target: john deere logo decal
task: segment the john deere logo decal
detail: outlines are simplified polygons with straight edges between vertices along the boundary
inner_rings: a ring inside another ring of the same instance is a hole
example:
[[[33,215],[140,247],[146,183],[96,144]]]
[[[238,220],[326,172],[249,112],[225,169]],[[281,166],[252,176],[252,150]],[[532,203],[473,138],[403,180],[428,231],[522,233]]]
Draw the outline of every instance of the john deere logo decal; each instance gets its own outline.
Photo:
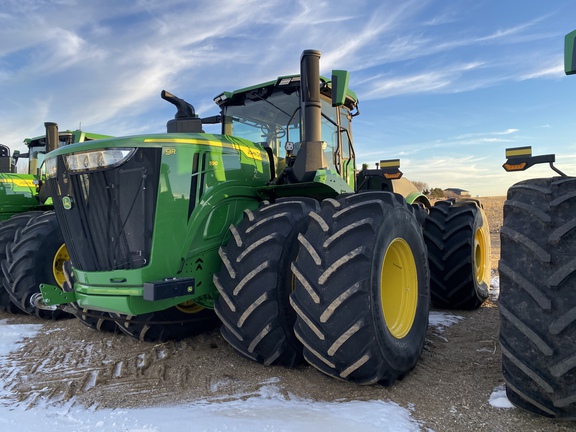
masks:
[[[64,209],[66,210],[70,210],[72,207],[72,199],[68,196],[66,196],[62,198],[62,204]]]

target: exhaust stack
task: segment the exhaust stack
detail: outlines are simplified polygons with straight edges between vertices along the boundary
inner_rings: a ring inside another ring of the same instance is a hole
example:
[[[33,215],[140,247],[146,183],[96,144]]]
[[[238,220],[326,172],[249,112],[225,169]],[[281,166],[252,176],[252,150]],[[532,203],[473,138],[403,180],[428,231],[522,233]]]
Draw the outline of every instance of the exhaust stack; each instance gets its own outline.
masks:
[[[297,182],[308,182],[313,180],[317,170],[327,167],[326,161],[322,147],[321,132],[321,124],[322,112],[320,96],[320,83],[319,62],[321,55],[320,51],[314,50],[305,50],[302,54],[300,64],[301,88],[301,101],[300,101],[302,121],[302,138],[301,147],[296,156],[293,167],[293,174]]]
[[[46,132],[46,151],[47,153],[54,150],[58,148],[59,144],[59,134],[58,127],[57,123],[51,122],[45,122],[44,124]]]
[[[177,109],[174,119],[167,122],[167,133],[203,133],[202,126],[202,120],[196,115],[194,107],[189,103],[165,90],[162,90],[161,94],[161,98],[173,104]]]

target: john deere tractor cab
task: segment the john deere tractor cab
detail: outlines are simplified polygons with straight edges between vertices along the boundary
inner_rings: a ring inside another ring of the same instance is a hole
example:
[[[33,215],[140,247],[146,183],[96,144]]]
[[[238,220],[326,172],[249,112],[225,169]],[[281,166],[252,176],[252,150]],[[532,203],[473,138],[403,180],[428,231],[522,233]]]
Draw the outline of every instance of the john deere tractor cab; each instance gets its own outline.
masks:
[[[304,359],[328,375],[365,384],[380,382],[389,384],[414,366],[422,349],[427,328],[430,299],[428,257],[423,233],[429,202],[412,186],[404,196],[395,192],[401,176],[397,161],[383,161],[380,169],[356,171],[351,122],[358,113],[358,97],[348,89],[348,72],[334,71],[330,80],[319,76],[319,51],[307,50],[301,56],[300,73],[216,96],[221,115],[200,119],[191,105],[165,91],[161,96],[178,107],[177,115],[167,123],[168,133],[115,138],[71,145],[50,153],[45,160],[56,212],[71,259],[63,289],[46,284],[41,287],[44,305],[67,304],[86,325],[100,329],[113,318],[120,330],[145,342],[182,338],[221,323],[222,336],[243,356],[265,364],[295,365]],[[441,266],[445,263],[444,253],[458,267],[447,280],[456,285],[450,289],[478,301],[478,287],[485,289],[485,267],[490,258],[487,225],[477,204],[459,206],[445,201],[432,221],[431,239],[441,256],[432,258]],[[202,124],[221,123],[222,134],[203,134]],[[458,232],[458,238],[445,233],[445,229]],[[457,221],[445,223],[444,217]]]
[[[0,280],[0,309],[16,312],[23,311],[51,318],[62,312],[37,311],[30,300],[34,293],[39,293],[39,282],[61,283],[61,264],[68,258],[58,226],[53,213],[43,214],[52,210],[52,199],[45,185],[42,164],[46,153],[56,148],[76,142],[105,138],[105,135],[93,134],[79,130],[58,132],[55,123],[45,123],[48,134],[23,140],[28,152],[22,153],[15,149],[11,157],[9,149],[0,146],[0,165],[7,170],[0,175],[0,263],[5,270]],[[16,173],[18,159],[28,159],[27,173]],[[54,219],[49,223],[44,220]],[[27,224],[31,225],[30,229],[26,228]]]

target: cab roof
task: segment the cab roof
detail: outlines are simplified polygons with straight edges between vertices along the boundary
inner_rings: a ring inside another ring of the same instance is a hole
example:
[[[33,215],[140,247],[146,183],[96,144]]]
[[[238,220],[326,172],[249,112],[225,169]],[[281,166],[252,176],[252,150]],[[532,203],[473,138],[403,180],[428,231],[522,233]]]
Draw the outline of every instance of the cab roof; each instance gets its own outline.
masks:
[[[225,91],[213,99],[218,106],[239,105],[243,104],[246,99],[251,100],[267,99],[272,93],[284,92],[289,94],[300,89],[300,75],[288,75],[279,77],[275,80],[266,82],[252,86],[243,88],[230,92]],[[345,106],[352,111],[358,104],[358,99],[354,91],[348,90],[346,96]],[[332,88],[330,79],[321,76],[321,93],[327,97],[331,97]]]

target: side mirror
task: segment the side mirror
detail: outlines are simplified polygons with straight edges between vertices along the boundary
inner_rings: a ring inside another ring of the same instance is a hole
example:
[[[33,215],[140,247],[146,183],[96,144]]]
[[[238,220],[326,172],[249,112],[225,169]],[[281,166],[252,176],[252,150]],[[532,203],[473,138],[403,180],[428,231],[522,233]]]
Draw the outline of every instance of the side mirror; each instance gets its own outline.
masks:
[[[332,105],[333,107],[344,105],[346,100],[346,96],[348,91],[348,86],[350,74],[348,71],[342,70],[333,70],[331,79],[332,81]]]
[[[576,74],[576,29],[565,36],[565,73],[568,75]]]

